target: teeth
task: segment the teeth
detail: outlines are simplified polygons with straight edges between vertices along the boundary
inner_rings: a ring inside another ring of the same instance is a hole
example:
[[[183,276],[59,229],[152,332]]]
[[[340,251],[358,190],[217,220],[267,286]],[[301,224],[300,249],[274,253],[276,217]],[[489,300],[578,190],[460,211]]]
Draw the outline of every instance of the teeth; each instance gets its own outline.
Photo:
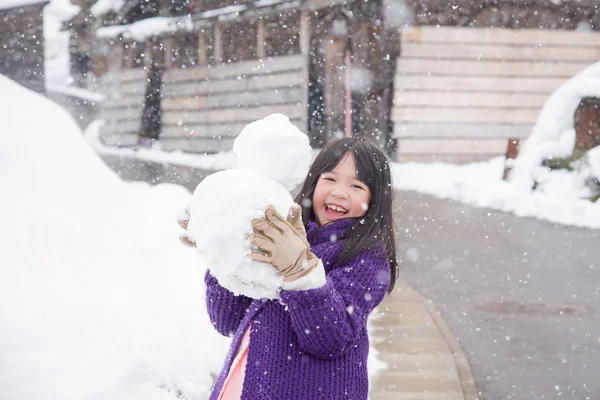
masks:
[[[328,205],[327,207],[335,211],[346,213],[347,211],[345,209],[332,205]]]

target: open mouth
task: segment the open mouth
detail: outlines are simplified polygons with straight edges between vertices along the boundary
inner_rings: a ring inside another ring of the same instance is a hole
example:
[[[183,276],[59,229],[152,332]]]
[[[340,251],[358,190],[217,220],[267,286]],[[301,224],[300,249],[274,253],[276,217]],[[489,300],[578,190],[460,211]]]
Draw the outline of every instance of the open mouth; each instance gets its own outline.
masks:
[[[348,210],[347,210],[342,207],[335,205],[331,204],[327,204],[326,206],[325,204],[325,213],[329,219],[330,218],[334,219],[336,218],[340,218],[344,216],[348,213]]]

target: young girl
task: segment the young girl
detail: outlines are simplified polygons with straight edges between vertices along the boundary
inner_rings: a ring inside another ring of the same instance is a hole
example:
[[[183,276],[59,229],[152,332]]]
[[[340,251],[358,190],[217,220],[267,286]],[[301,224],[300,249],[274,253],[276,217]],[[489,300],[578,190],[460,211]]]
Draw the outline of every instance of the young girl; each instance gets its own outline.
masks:
[[[233,338],[229,353],[211,394],[210,400],[284,400],[343,399],[366,400],[368,396],[367,360],[369,345],[366,323],[369,314],[393,288],[397,274],[392,215],[392,190],[389,164],[385,156],[375,145],[363,138],[346,138],[331,143],[324,148],[313,163],[295,202],[302,206],[283,219],[272,207],[266,209],[265,218],[253,221],[254,231],[251,238],[255,250],[249,255],[256,261],[270,264],[282,274],[284,281],[279,300],[253,300],[244,296],[237,296],[221,286],[210,273],[206,274],[206,303],[210,318],[217,331]]]

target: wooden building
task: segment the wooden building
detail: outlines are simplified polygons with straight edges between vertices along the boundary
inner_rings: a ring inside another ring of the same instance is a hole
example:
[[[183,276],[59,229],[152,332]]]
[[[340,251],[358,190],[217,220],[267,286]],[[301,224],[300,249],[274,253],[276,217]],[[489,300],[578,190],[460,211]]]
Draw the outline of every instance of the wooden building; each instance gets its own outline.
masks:
[[[567,0],[560,2],[541,0],[474,1],[470,0],[231,0],[128,0],[123,7],[100,19],[103,26],[93,31],[80,28],[83,50],[90,39],[93,43],[89,69],[93,74],[92,83],[109,98],[102,106],[101,117],[105,122],[100,138],[112,146],[137,146],[158,141],[163,149],[202,153],[228,149],[245,124],[274,112],[284,113],[318,145],[348,134],[370,136],[390,153],[397,149],[398,160],[467,162],[505,153],[508,140],[527,138],[546,98],[565,80],[598,59],[600,48],[600,11],[593,0]],[[399,5],[409,15],[410,26],[396,25]]]
[[[159,0],[153,2],[131,0],[110,19],[119,22],[96,30],[94,52],[91,58],[91,69],[97,77],[96,89],[105,92],[109,98],[102,107],[101,118],[106,121],[100,137],[107,144],[117,146],[133,146],[158,140],[162,148],[196,152],[212,152],[231,148],[232,141],[245,124],[275,112],[289,116],[293,123],[310,136],[314,146],[319,146],[335,137],[351,134],[369,135],[383,145],[388,140],[391,97],[383,99],[383,93],[390,94],[392,76],[386,76],[381,1],[291,0],[220,1],[194,0],[176,2]]]
[[[487,158],[506,153],[508,139],[523,139],[528,137],[546,99],[555,89],[571,77],[600,59],[600,23],[600,12],[596,2],[584,0],[555,2],[535,0],[511,0],[496,2],[453,1],[450,8],[447,1],[431,0],[414,0],[415,19],[419,25],[402,30],[400,38],[400,55],[397,60],[393,111],[394,135],[398,140],[399,160],[464,162]]]
[[[41,93],[45,92],[44,75],[44,52],[43,29],[43,9],[49,0],[26,0],[21,3],[15,2],[10,2],[5,7],[0,0],[0,73],[28,88]]]

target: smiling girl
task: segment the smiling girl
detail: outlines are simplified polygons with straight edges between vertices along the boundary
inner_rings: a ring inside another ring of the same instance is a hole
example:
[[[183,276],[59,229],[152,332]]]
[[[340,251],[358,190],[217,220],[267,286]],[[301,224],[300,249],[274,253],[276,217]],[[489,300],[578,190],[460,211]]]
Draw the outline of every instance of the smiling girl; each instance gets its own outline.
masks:
[[[380,149],[364,138],[346,138],[331,143],[317,156],[295,201],[302,207],[293,208],[287,218],[282,217],[271,207],[267,208],[264,218],[253,221],[252,241],[254,248],[250,258],[271,265],[285,277],[279,300],[253,300],[244,296],[237,296],[223,287],[207,272],[205,279],[207,285],[206,302],[209,315],[214,326],[223,335],[233,335],[230,351],[209,399],[279,400],[334,399],[366,400],[368,396],[367,360],[369,349],[367,318],[372,311],[393,288],[397,275],[392,214],[392,189],[389,163]]]

